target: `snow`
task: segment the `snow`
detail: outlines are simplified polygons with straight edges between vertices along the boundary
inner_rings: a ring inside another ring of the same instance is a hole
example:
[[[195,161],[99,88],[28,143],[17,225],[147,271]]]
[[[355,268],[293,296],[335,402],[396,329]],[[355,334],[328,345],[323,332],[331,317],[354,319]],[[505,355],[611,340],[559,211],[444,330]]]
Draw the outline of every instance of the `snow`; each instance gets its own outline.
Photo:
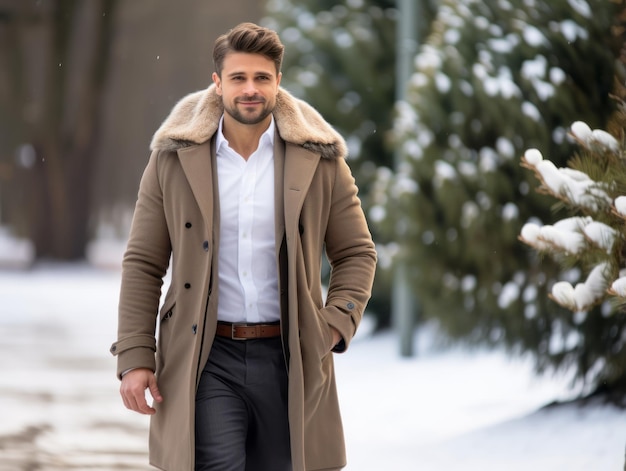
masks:
[[[588,148],[594,145],[598,145],[601,149],[615,153],[619,153],[620,147],[618,141],[609,133],[601,129],[596,129],[592,130],[585,122],[577,121],[571,125],[571,132],[579,141],[583,145]]]
[[[617,212],[622,216],[626,217],[626,196],[618,196],[614,201],[614,205]]]
[[[435,84],[437,89],[440,94],[445,94],[449,92],[452,83],[450,79],[447,75],[440,72],[435,73]]]
[[[524,154],[524,158],[527,163],[533,166],[535,166],[540,162],[543,160],[542,154],[541,153],[538,149],[532,148],[527,150],[526,150]]]
[[[599,301],[604,297],[607,287],[607,282],[605,275],[609,268],[608,262],[604,262],[597,265],[592,269],[584,283],[577,283],[575,287],[566,281],[560,281],[554,284],[552,288],[552,295],[556,302],[565,307],[574,311],[586,311],[594,304]]]
[[[573,21],[568,19],[561,22],[560,24],[560,28],[563,35],[569,42],[575,42],[579,38],[585,41],[588,37],[588,31]]]
[[[547,60],[543,55],[538,55],[532,60],[527,60],[522,63],[521,72],[521,76],[527,80],[534,80],[542,78],[546,76],[547,64]]]
[[[532,47],[538,47],[549,43],[545,37],[538,28],[531,25],[526,25],[522,31],[522,35],[526,43]]]
[[[528,222],[521,228],[520,235],[523,241],[539,250],[546,250],[551,249],[564,251],[570,254],[577,254],[585,247],[585,240],[582,234],[575,229],[561,226],[557,223],[554,225],[542,225],[532,222]]]
[[[611,288],[616,295],[622,297],[626,297],[626,277],[621,277],[612,282]]]
[[[478,70],[477,76],[484,75],[483,82],[485,93],[490,96],[494,96],[499,95],[506,99],[508,99],[521,96],[522,94],[516,83],[512,80],[510,72],[507,68],[500,68],[498,76],[494,77],[488,76],[484,70],[476,67],[473,69]]]
[[[453,180],[457,177],[455,168],[450,164],[442,160],[436,160],[434,167],[434,182],[436,186],[441,186],[445,180]]]
[[[498,297],[498,306],[502,309],[506,309],[519,298],[520,294],[520,288],[517,283],[509,280],[503,287]]]
[[[457,44],[461,37],[460,32],[456,29],[449,29],[444,32],[444,42],[448,44],[453,45]]]
[[[593,211],[597,211],[605,205],[610,205],[612,201],[604,189],[605,184],[596,182],[583,172],[570,168],[557,168],[551,160],[540,160],[541,155],[535,149],[531,149],[525,153],[529,153],[530,160],[525,158],[526,163],[532,167],[536,173],[541,179],[546,188],[556,196],[563,198],[574,204]],[[592,142],[597,142],[603,145],[610,145],[606,140],[602,141],[598,141],[595,137],[595,130],[592,134]],[[581,132],[579,127],[577,132]]]
[[[551,67],[550,70],[549,74],[550,80],[553,84],[558,86],[560,85],[566,80],[567,76],[563,69],[556,67]]]
[[[33,244],[28,240],[15,237],[8,229],[0,226],[0,266],[15,268],[27,268],[32,264],[35,252]]]
[[[519,211],[518,207],[515,203],[509,202],[503,206],[501,216],[503,220],[508,221],[516,219],[519,215]]]
[[[585,143],[591,138],[592,132],[591,128],[585,123],[581,121],[575,121],[571,126],[571,131],[575,137],[576,137],[583,143]]]
[[[466,228],[471,227],[474,222],[480,214],[480,210],[478,206],[475,202],[471,201],[465,201],[462,206],[461,227]]]
[[[514,157],[516,152],[515,147],[513,143],[510,139],[503,137],[498,137],[496,141],[496,148],[498,153],[508,158]]]
[[[570,471],[619,469],[623,466],[626,411],[599,404],[541,408],[548,403],[573,397],[568,375],[535,377],[529,359],[511,359],[501,351],[470,350],[437,347],[435,327],[425,325],[414,334],[415,356],[403,359],[399,354],[399,341],[393,333],[372,334],[371,322],[366,318],[348,353],[335,356],[338,384],[347,442],[350,471],[410,470],[435,471],[458,469],[473,471],[566,469]],[[101,268],[87,264],[37,265],[31,270],[0,270],[0,369],[0,467],[1,471],[88,469],[110,470],[123,469],[147,470],[147,418],[127,411],[119,400],[114,358],[107,352],[116,332],[116,309],[120,276],[119,267]]]
[[[482,147],[479,152],[479,166],[482,173],[488,173],[495,172],[498,167],[499,156],[494,149],[487,147]]]
[[[536,106],[532,103],[528,101],[524,101],[521,106],[522,113],[526,116],[537,122],[540,122],[542,118],[540,113]]]
[[[511,36],[506,38],[492,38],[487,41],[488,46],[492,51],[503,54],[507,53],[513,49],[517,44],[517,37],[512,40]]]
[[[596,129],[592,131],[592,140],[594,141],[602,147],[607,150],[617,153],[619,152],[620,148],[618,141],[609,133],[601,129]]]
[[[584,0],[568,0],[569,5],[580,15],[586,18],[592,18],[592,13],[591,8],[588,3]]]
[[[583,231],[587,237],[591,240],[599,247],[605,250],[609,255],[612,251],[613,245],[616,237],[620,237],[618,231],[603,223],[596,221],[591,221],[583,230]]]

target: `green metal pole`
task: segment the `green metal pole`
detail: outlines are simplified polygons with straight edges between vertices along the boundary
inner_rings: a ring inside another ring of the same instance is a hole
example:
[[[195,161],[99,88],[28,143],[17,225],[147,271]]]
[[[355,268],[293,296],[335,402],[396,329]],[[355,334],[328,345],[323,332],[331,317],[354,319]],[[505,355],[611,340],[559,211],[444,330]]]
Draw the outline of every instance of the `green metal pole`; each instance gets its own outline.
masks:
[[[392,321],[400,341],[400,354],[404,357],[414,356],[415,307],[414,301],[408,278],[408,268],[404,254],[404,245],[402,241],[404,236],[400,234],[400,252],[395,262],[394,269],[392,299]],[[413,71],[413,61],[417,51],[418,43],[418,26],[419,0],[396,0],[399,14],[397,27],[396,70],[396,101],[405,100],[407,84]],[[400,164],[401,160],[400,152],[396,151],[395,156],[395,164],[397,168]]]

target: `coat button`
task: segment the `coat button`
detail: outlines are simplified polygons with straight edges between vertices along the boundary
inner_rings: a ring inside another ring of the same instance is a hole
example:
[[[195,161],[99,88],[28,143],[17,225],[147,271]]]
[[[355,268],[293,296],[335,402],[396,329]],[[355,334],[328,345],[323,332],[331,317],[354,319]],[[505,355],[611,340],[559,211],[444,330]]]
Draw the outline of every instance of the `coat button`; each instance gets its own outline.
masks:
[[[355,304],[352,302],[348,302],[346,306],[347,308],[347,309],[351,310],[355,308]]]
[[[197,324],[193,324],[192,327],[192,331],[194,335],[197,333]]]
[[[192,226],[193,225],[189,222],[186,222],[185,225],[186,228],[191,228]]]
[[[190,289],[191,285],[190,283],[185,283],[184,285],[185,289]]]
[[[115,345],[110,348],[110,352],[113,353],[116,351],[116,347]]]
[[[203,247],[204,251],[208,251],[209,249],[209,245],[208,241],[205,240],[203,243]]]

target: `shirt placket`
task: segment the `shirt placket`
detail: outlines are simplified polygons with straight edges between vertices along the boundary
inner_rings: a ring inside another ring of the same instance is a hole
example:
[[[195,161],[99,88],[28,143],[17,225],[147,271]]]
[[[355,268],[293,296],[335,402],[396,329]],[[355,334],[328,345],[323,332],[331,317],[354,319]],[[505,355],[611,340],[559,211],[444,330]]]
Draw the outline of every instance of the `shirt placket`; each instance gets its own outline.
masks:
[[[254,283],[252,270],[253,256],[252,236],[254,219],[254,198],[256,183],[256,159],[249,159],[245,166],[239,194],[239,218],[238,251],[239,255],[238,266],[239,277],[243,291],[245,315],[247,322],[259,322],[259,317],[257,299],[257,291]]]

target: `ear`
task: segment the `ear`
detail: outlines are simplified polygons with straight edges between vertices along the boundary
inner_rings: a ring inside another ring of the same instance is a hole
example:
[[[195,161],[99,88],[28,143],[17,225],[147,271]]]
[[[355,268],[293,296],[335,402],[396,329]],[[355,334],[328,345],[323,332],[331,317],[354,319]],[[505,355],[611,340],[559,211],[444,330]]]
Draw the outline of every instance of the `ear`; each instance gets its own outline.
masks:
[[[277,78],[277,84],[276,82],[277,87],[280,86],[281,81],[282,77],[282,72],[279,72]]]
[[[222,94],[221,84],[221,80],[219,76],[215,71],[212,75],[212,79],[216,86],[216,93],[221,96]]]

